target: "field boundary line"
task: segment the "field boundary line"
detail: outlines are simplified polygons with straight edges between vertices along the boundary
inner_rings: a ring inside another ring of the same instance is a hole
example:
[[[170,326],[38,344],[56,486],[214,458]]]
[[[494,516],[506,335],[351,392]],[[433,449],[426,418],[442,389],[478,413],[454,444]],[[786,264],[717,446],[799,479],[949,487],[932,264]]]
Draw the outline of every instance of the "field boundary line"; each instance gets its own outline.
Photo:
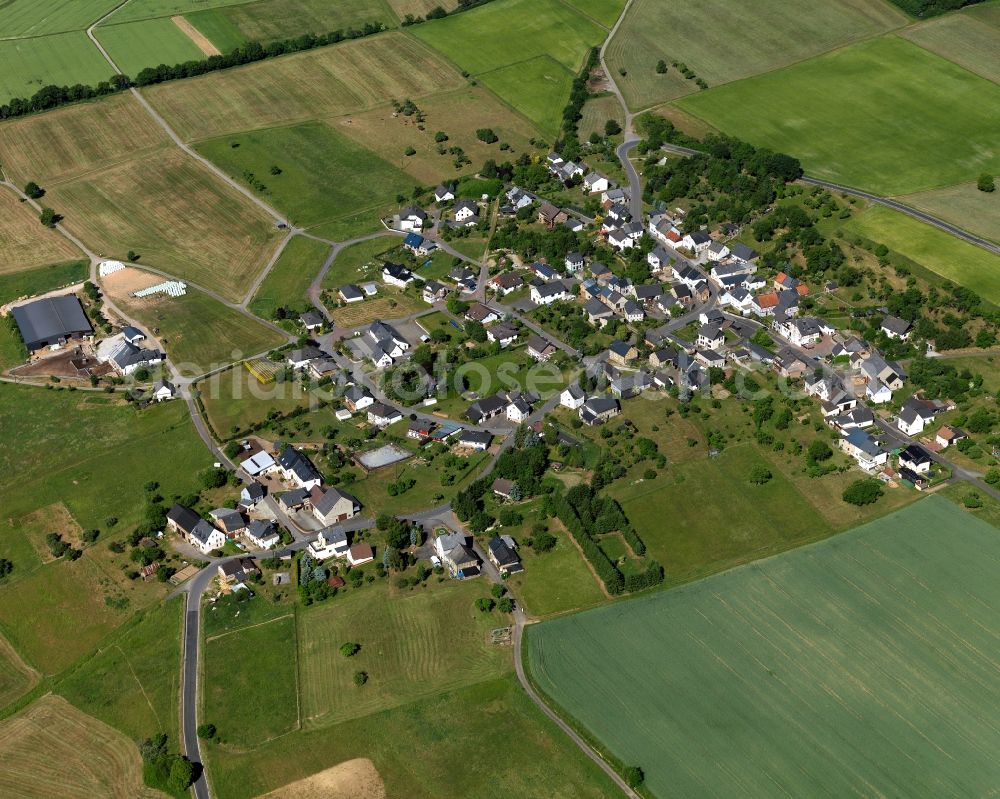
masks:
[[[606,25],[593,17],[582,9],[574,6],[565,0],[557,0],[558,3],[582,17],[592,22],[604,31],[610,32],[610,28]]]
[[[127,655],[120,645],[117,643],[113,646],[120,651],[130,671],[153,714],[156,719],[158,725],[163,725],[155,708],[151,702],[147,693]]]
[[[294,622],[293,627],[295,633],[294,650],[295,655],[296,695],[296,707],[297,713],[296,726],[295,730],[299,732],[302,728],[302,700],[301,695],[303,687],[303,681],[301,675],[301,662],[299,656],[299,625],[297,604],[292,614]]]
[[[205,638],[206,643],[226,637],[230,635],[239,633],[291,617],[295,617],[295,613],[287,613],[280,616],[235,630],[231,630],[223,633]]]

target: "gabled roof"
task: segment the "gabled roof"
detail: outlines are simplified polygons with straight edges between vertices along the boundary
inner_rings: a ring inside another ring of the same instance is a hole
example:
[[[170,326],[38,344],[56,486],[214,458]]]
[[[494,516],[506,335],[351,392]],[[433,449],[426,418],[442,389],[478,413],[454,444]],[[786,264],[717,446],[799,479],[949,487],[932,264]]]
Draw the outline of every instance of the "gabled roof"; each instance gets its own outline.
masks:
[[[633,345],[621,340],[614,340],[608,347],[609,351],[621,357],[627,357],[629,353],[633,348]]]
[[[387,261],[383,263],[383,273],[398,280],[404,281],[413,279],[413,273],[409,269],[402,265]]]
[[[13,308],[11,312],[26,345],[31,348],[37,343],[53,339],[69,337],[74,334],[91,334],[93,329],[78,298],[74,295],[66,295],[37,300],[33,302]]]
[[[356,286],[352,284],[348,284],[340,287],[339,292],[345,300],[358,299],[363,299],[364,295],[362,291]]]
[[[167,519],[177,525],[177,527],[187,533],[194,529],[201,518],[195,511],[185,506],[175,503],[167,513]]]
[[[735,243],[730,248],[730,252],[733,257],[745,261],[749,261],[759,256],[758,252],[750,247],[742,243]]]
[[[882,319],[880,327],[896,335],[905,335],[912,327],[911,323],[903,319],[889,315],[887,315]]]
[[[493,435],[487,431],[467,430],[463,431],[459,438],[459,443],[474,444],[480,444],[488,446],[492,440]]]
[[[488,543],[488,547],[491,554],[501,568],[518,565],[520,562],[517,556],[499,536],[494,536]]]
[[[350,502],[352,506],[360,504],[354,496],[335,487],[328,487],[318,501],[313,503],[314,508],[319,514],[325,515],[331,512],[338,503],[344,500]]]

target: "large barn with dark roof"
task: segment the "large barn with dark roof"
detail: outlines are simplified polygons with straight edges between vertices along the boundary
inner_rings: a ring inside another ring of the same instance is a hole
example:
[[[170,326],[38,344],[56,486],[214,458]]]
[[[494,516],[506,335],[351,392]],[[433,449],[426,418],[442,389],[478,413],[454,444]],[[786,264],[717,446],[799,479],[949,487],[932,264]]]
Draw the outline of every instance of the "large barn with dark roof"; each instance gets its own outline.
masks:
[[[12,313],[26,347],[31,353],[46,347],[60,346],[73,339],[80,339],[93,334],[93,329],[78,298],[73,295],[65,295],[38,300],[12,309]]]

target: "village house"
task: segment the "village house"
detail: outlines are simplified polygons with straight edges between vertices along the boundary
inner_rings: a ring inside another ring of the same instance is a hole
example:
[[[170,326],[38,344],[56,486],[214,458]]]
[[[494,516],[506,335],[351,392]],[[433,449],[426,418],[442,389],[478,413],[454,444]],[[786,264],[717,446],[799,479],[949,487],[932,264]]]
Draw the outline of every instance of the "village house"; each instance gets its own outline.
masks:
[[[412,205],[403,209],[399,214],[399,229],[405,232],[416,231],[420,231],[427,222],[429,218],[427,213],[417,206]]]
[[[434,280],[428,280],[423,284],[422,291],[422,301],[432,304],[445,300],[450,292],[449,287],[444,284]]]
[[[583,310],[587,316],[589,323],[599,328],[603,328],[615,315],[614,311],[603,302],[595,298],[586,301],[582,306]]]
[[[41,349],[57,349],[69,343],[92,338],[93,329],[78,298],[71,294],[36,300],[13,308],[10,312],[17,326],[26,349],[32,354]]]
[[[897,418],[897,428],[910,437],[921,434],[925,427],[939,411],[939,407],[932,403],[915,396],[912,396],[904,403]]]
[[[929,473],[932,463],[931,455],[922,447],[917,444],[911,444],[900,452],[898,459],[899,465],[901,469],[906,469],[917,474],[925,474]]]
[[[538,221],[550,229],[562,224],[567,220],[568,216],[565,212],[548,202],[542,202],[539,207],[538,212]]]
[[[478,214],[479,210],[478,206],[475,202],[468,200],[461,200],[455,203],[453,210],[453,214],[455,221],[469,226],[474,225],[478,222]]]
[[[407,437],[416,440],[421,441],[430,437],[436,426],[434,422],[420,417],[411,421],[407,429]]]
[[[331,357],[323,357],[308,362],[307,370],[312,377],[318,380],[322,380],[328,377],[332,378],[339,370],[337,363]]]
[[[578,252],[570,252],[565,257],[564,262],[564,266],[568,273],[574,274],[582,270],[585,262],[584,256]]]
[[[871,472],[886,464],[888,459],[888,453],[866,432],[858,427],[846,432],[839,442],[841,449],[853,458],[862,469]]]
[[[308,332],[315,332],[321,330],[324,324],[324,319],[320,314],[314,311],[309,311],[299,315],[299,321]]]
[[[555,346],[540,336],[534,335],[527,341],[527,351],[529,356],[536,361],[547,361],[556,353],[557,349]]]
[[[490,279],[489,284],[492,289],[501,296],[505,296],[523,286],[523,278],[515,272],[504,272]]]
[[[332,557],[345,557],[349,549],[347,533],[342,530],[334,528],[327,528],[319,532],[315,540],[309,543],[307,551],[312,558],[318,561],[326,560]]]
[[[498,478],[493,481],[491,488],[493,494],[502,499],[510,501],[515,499],[517,494],[516,483],[511,480],[503,478]]]
[[[364,293],[355,284],[348,284],[338,288],[338,296],[343,302],[348,304],[363,301],[365,297]]]
[[[694,251],[697,255],[708,249],[712,241],[707,232],[701,231],[696,231],[687,234],[683,237],[680,243],[685,248]]]
[[[714,350],[719,349],[725,344],[725,337],[720,327],[717,323],[708,323],[703,325],[698,329],[697,342],[698,348],[705,348]]]
[[[597,172],[591,172],[585,175],[582,185],[584,190],[590,194],[603,192],[608,190],[611,184],[608,178]]]
[[[249,477],[255,477],[268,474],[277,468],[276,462],[270,453],[260,450],[240,462],[239,466]]]
[[[350,411],[356,412],[372,405],[375,401],[373,396],[369,390],[362,385],[352,384],[346,390],[344,396],[344,403]]]
[[[712,241],[706,249],[706,256],[709,261],[718,262],[722,260],[730,255],[730,250],[724,243],[716,241]]]
[[[448,202],[454,200],[455,197],[452,186],[441,185],[435,189],[434,196],[435,202],[440,203]]]
[[[374,561],[374,551],[370,544],[363,542],[353,544],[348,550],[347,555],[348,562],[352,567],[362,565]]]
[[[668,367],[678,368],[680,361],[680,355],[677,349],[670,347],[661,347],[653,352],[649,357],[649,365],[656,369],[662,369]]]
[[[279,456],[276,464],[282,479],[293,484],[297,487],[308,490],[320,484],[321,478],[317,470],[305,455],[287,443]]]
[[[242,557],[227,560],[217,566],[218,579],[223,583],[231,586],[243,583],[252,575],[261,573],[259,569],[254,563],[252,559]]]
[[[549,305],[558,301],[566,301],[572,299],[572,295],[567,289],[566,284],[559,280],[555,280],[551,282],[540,285],[532,285],[530,291],[530,299],[537,305]]]
[[[229,540],[234,540],[237,536],[242,534],[246,529],[247,523],[241,512],[235,509],[223,508],[218,508],[213,510],[209,513],[216,525]]]
[[[476,302],[469,307],[465,314],[465,319],[485,325],[496,321],[500,318],[498,313],[481,303]]]
[[[477,451],[484,451],[488,449],[492,441],[493,437],[491,433],[485,431],[467,430],[462,431],[457,442],[458,446]]]
[[[316,347],[312,345],[293,350],[289,352],[286,360],[287,365],[291,368],[297,370],[305,367],[313,360],[324,357],[324,353]]]
[[[259,549],[270,549],[280,543],[280,536],[273,522],[266,520],[255,519],[250,521],[244,534],[244,538],[253,546]]]
[[[611,343],[608,348],[608,358],[610,362],[620,365],[626,365],[638,357],[638,351],[635,346],[627,342],[620,340],[616,340]]]
[[[579,417],[585,424],[593,426],[601,424],[620,413],[620,404],[616,398],[596,396],[585,401],[579,408]]]
[[[560,405],[567,408],[575,410],[584,404],[586,397],[585,393],[579,385],[574,383],[570,385],[560,393]]]
[[[505,348],[517,340],[520,331],[513,324],[505,322],[500,322],[487,329],[487,337],[489,341],[499,343],[501,348]]]
[[[785,347],[773,356],[772,365],[777,373],[783,377],[792,379],[801,377],[807,372],[810,367],[808,363],[791,348]]]
[[[472,549],[466,545],[466,536],[460,533],[449,532],[434,539],[434,545],[435,553],[452,576],[458,578],[472,577],[479,574],[479,561]]]
[[[522,395],[515,398],[507,405],[505,413],[508,420],[516,424],[523,424],[530,416],[533,408],[527,398]]]
[[[177,389],[172,383],[165,379],[160,379],[153,384],[151,391],[151,397],[154,401],[159,402],[165,401],[174,398],[177,393]]]
[[[958,427],[943,425],[937,432],[935,438],[936,443],[942,448],[946,448],[957,443],[959,441],[968,438],[967,434]]]
[[[476,290],[478,282],[477,274],[467,267],[457,266],[450,270],[448,275],[449,279],[455,281],[464,292],[472,292]]]
[[[330,525],[345,521],[360,512],[361,504],[355,497],[348,493],[334,487],[324,489],[321,496],[315,499],[311,499],[312,513],[323,525]]]
[[[465,412],[465,418],[474,424],[478,425],[500,414],[504,411],[507,404],[505,398],[498,394],[475,401]]]
[[[912,328],[911,322],[889,315],[885,315],[881,321],[880,330],[888,337],[893,339],[905,341],[909,339]]]
[[[392,407],[379,402],[375,402],[367,408],[367,419],[369,423],[381,428],[386,427],[403,419],[401,412]]]
[[[265,497],[265,491],[262,485],[255,481],[242,486],[238,507],[245,511],[249,511],[256,507]]]
[[[512,574],[523,571],[523,567],[512,544],[513,540],[508,536],[502,536],[494,535],[487,544],[487,556],[503,577]]]
[[[387,261],[383,263],[382,278],[385,283],[401,288],[405,288],[416,279],[411,270],[402,265]]]
[[[139,347],[124,340],[113,352],[110,357],[110,363],[117,372],[124,376],[128,376],[139,370],[162,363],[165,358],[164,354],[158,350],[152,350]]]

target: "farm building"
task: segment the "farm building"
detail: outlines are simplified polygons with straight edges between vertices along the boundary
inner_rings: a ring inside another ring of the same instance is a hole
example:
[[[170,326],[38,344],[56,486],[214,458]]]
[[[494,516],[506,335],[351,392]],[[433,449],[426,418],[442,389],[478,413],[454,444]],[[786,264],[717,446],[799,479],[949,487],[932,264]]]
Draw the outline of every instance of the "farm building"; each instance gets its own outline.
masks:
[[[47,347],[56,348],[71,340],[77,340],[93,335],[93,329],[78,298],[72,295],[66,295],[38,300],[12,309],[12,313],[26,347],[30,353]]]

